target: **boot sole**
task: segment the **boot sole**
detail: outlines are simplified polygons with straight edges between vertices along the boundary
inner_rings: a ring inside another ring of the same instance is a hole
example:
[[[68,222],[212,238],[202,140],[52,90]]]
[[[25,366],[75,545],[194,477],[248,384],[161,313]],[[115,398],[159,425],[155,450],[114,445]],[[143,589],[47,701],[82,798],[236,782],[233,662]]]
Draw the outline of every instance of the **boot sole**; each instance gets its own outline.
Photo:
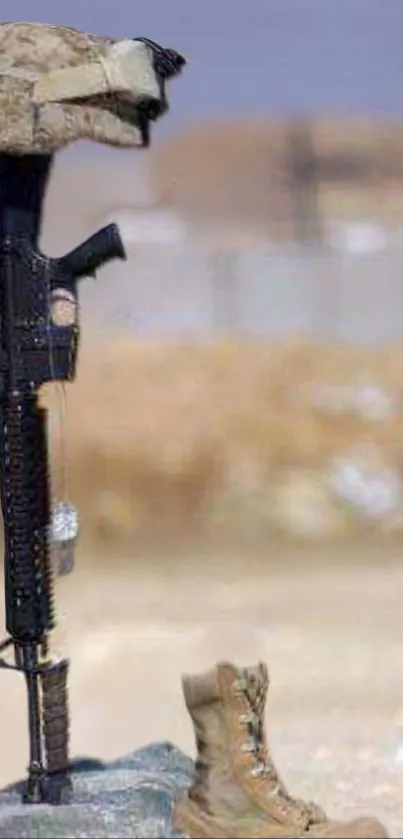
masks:
[[[228,834],[225,830],[220,828],[214,820],[207,820],[201,816],[201,812],[188,798],[184,801],[180,801],[175,804],[172,816],[173,827],[183,832],[192,839],[228,839]]]
[[[215,821],[207,815],[204,815],[202,811],[186,796],[184,800],[177,801],[172,812],[172,821],[174,828],[184,833],[191,839],[238,839],[246,834],[240,833],[228,832],[228,828],[222,827]],[[281,825],[276,829],[275,824],[259,831],[248,832],[249,839],[264,839],[280,837],[283,839],[296,839],[303,835],[294,830],[290,831],[289,829],[281,831]]]

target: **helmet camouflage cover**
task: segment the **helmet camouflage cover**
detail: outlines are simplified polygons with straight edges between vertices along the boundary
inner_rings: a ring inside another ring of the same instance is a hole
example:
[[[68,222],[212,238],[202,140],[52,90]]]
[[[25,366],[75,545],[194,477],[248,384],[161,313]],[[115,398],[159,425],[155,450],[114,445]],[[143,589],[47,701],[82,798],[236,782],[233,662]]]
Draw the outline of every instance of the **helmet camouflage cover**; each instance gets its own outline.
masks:
[[[0,23],[0,151],[15,154],[51,154],[77,140],[84,139],[119,147],[142,147],[148,145],[150,124],[168,111],[165,82],[181,72],[186,60],[176,51],[163,48],[146,38],[116,39],[94,35],[67,27],[35,23]]]

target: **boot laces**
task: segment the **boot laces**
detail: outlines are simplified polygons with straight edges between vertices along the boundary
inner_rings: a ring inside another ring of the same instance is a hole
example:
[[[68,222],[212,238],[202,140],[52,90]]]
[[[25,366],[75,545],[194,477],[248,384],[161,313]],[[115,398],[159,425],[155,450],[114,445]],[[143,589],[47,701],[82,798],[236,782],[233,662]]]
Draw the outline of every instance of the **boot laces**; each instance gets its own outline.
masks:
[[[295,819],[312,824],[326,821],[326,815],[322,809],[312,802],[307,802],[291,796],[279,775],[266,743],[263,730],[263,717],[268,687],[267,680],[252,678],[237,680],[236,692],[242,695],[247,703],[247,712],[240,714],[240,721],[247,729],[250,738],[242,745],[242,750],[254,756],[255,760],[250,773],[255,777],[265,777],[268,783],[267,788],[269,798],[276,798],[279,805],[284,812],[292,814]]]

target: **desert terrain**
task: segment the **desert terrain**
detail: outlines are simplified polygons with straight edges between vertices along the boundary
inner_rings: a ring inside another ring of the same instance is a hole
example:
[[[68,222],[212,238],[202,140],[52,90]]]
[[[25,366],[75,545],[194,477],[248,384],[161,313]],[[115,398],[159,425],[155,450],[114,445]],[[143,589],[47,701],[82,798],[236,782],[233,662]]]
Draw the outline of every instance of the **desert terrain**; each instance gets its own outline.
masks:
[[[67,473],[70,495],[79,508],[82,525],[73,574],[56,580],[56,601],[59,623],[53,639],[53,652],[71,656],[71,746],[73,755],[113,757],[155,740],[170,740],[194,755],[192,728],[181,697],[180,673],[198,672],[224,658],[244,665],[266,660],[272,679],[266,719],[275,762],[293,792],[316,800],[340,818],[368,811],[384,820],[392,835],[403,837],[403,649],[402,630],[403,554],[400,485],[403,476],[401,393],[403,358],[401,346],[376,349],[321,345],[292,336],[280,345],[222,340],[207,344],[136,340],[133,335],[107,348],[89,335],[91,300],[83,314],[86,337],[76,383],[66,387],[67,414],[62,393],[49,388],[42,397],[51,409],[52,488],[56,500],[65,495]],[[154,198],[135,191],[123,165],[101,179],[99,163],[84,162],[71,179],[72,168],[58,169],[53,180],[45,238],[55,253],[72,246],[119,207],[170,203],[202,225],[206,214],[216,222],[234,208],[232,223],[280,239],[295,234],[295,207],[278,171],[278,189],[285,199],[279,216],[269,173],[261,199],[261,174],[270,156],[269,138],[282,149],[281,126],[276,134],[246,127],[234,140],[233,164],[223,170],[224,186],[213,195],[216,169],[216,136],[180,151],[181,166],[194,170],[200,147],[206,150],[202,179],[186,178],[170,149],[154,159]],[[359,172],[341,206],[332,164],[322,178],[321,207],[347,220],[376,205],[383,224],[401,217],[401,191],[390,187],[401,171],[389,171],[381,134],[373,142],[383,147],[378,172],[372,180]],[[27,761],[25,692],[21,677],[1,670],[0,785],[22,775]],[[335,458],[354,458],[357,450],[386,487],[392,470],[396,493],[384,515],[356,509],[354,501],[332,494],[327,478]],[[325,160],[328,133],[318,126],[312,137]],[[355,387],[370,387],[372,402],[363,404]],[[72,186],[83,175],[79,207]],[[251,157],[257,165],[252,183],[246,175]],[[225,188],[234,184],[234,172],[239,172],[239,194]],[[223,131],[221,150],[231,144]],[[343,147],[343,131],[333,133]]]
[[[258,557],[237,557],[235,553],[183,552],[177,558],[110,555],[108,567],[99,568],[97,557],[78,552],[76,572],[57,583],[56,599],[62,622],[54,640],[55,651],[71,655],[71,743],[73,755],[114,757],[154,740],[170,740],[194,755],[193,733],[181,695],[180,676],[183,671],[198,672],[223,658],[243,665],[262,659],[269,664],[272,682],[267,710],[267,723],[273,754],[280,772],[294,792],[320,801],[332,813],[345,817],[364,811],[374,813],[386,822],[393,836],[403,836],[403,737],[401,607],[403,568],[400,549],[335,549],[328,546],[314,556],[305,550],[267,551]],[[19,676],[2,672],[2,698],[0,782],[5,783],[22,774],[27,758],[25,691]]]

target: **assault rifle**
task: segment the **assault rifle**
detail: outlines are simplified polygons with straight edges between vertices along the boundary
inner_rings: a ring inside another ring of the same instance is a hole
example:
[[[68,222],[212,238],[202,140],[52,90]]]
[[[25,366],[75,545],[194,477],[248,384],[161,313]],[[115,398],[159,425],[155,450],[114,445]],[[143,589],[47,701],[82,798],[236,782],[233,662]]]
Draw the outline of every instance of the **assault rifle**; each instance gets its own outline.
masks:
[[[31,803],[61,803],[69,784],[68,774],[69,760],[68,750],[69,728],[67,684],[68,660],[52,661],[49,652],[49,636],[55,624],[50,537],[51,510],[47,434],[47,412],[38,402],[38,390],[45,382],[74,380],[79,339],[77,280],[90,275],[109,260],[127,258],[116,224],[108,225],[74,250],[61,258],[46,257],[38,248],[43,202],[53,159],[51,155],[14,156],[0,153],[0,425],[2,456],[0,489],[4,526],[5,609],[7,638],[0,646],[1,655],[11,646],[14,653],[14,663],[0,657],[0,666],[21,672],[27,684],[30,752],[27,783],[24,789],[24,801]],[[67,322],[58,323],[53,311],[60,298],[73,304],[74,316]]]

